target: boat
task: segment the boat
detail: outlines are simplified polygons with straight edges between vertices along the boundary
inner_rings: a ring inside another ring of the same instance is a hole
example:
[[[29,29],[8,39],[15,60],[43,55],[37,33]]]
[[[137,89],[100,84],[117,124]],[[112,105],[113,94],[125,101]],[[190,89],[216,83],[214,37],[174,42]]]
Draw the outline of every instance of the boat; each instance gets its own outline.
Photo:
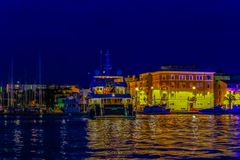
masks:
[[[215,106],[212,108],[203,109],[199,110],[199,113],[206,114],[228,114],[229,113],[228,110],[227,110],[223,108],[221,107],[223,106],[217,105],[219,106]]]
[[[141,111],[140,114],[148,114],[152,115],[163,114],[170,114],[170,109],[168,109],[167,110],[166,105],[155,105],[151,106],[145,106],[142,113]]]
[[[9,106],[7,110],[8,113],[20,114],[24,113],[24,107],[19,105],[15,106]]]
[[[98,119],[105,118],[131,118],[129,119],[135,118],[135,113],[133,108],[131,96],[127,91],[127,85],[125,81],[123,76],[117,75],[111,75],[110,73],[111,67],[109,64],[109,54],[107,50],[105,57],[106,55],[106,63],[104,69],[101,68],[99,74],[94,76],[93,77],[91,85],[91,92],[89,96],[88,101],[89,106],[88,109],[89,117],[92,118]]]
[[[240,114],[240,106],[234,106],[230,109],[227,109],[228,114]]]
[[[80,113],[81,111],[79,104],[79,102],[78,102],[76,97],[72,96],[68,96],[70,97],[61,97],[57,98],[57,104],[58,102],[57,106],[65,113]]]
[[[40,113],[40,108],[38,107],[24,107],[24,113],[28,114],[32,114],[30,113],[35,114],[36,114]]]

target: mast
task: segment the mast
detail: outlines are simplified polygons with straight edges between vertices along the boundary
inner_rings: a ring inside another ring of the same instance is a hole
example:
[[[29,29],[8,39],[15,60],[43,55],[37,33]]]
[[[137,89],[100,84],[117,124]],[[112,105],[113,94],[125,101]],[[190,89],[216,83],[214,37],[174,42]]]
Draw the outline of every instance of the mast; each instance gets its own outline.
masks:
[[[106,51],[105,58],[105,64],[104,69],[107,76],[111,75],[110,74],[110,72],[112,68],[110,61],[110,56],[108,48]]]
[[[38,65],[39,72],[39,105],[42,105],[42,61],[40,53],[39,52],[38,63],[39,67]]]
[[[14,92],[13,94],[14,89],[14,85],[13,82],[14,84],[13,79],[13,67],[14,69],[13,58],[11,61],[11,78],[10,91],[10,106],[11,106],[15,105],[13,104]]]

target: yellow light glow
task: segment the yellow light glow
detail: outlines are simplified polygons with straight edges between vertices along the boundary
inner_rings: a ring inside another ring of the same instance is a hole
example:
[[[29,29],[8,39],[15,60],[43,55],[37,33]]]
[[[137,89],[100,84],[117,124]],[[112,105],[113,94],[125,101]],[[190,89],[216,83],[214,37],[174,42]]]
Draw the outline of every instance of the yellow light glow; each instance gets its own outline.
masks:
[[[196,88],[197,87],[193,86],[192,89],[195,90]]]

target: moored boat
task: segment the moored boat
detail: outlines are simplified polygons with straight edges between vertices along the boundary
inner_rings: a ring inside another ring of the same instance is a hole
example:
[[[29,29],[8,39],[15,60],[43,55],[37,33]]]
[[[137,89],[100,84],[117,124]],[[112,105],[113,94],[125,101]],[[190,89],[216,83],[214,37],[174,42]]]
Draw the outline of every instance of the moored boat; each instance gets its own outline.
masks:
[[[106,58],[104,69],[101,66],[99,74],[94,76],[91,85],[91,93],[89,96],[89,103],[88,101],[89,106],[88,110],[90,118],[135,118],[135,113],[133,109],[132,101],[131,96],[127,91],[127,85],[125,81],[123,76],[117,75],[112,75],[110,74],[111,66],[109,60],[109,54],[107,50],[106,56],[105,54]]]
[[[228,111],[220,106],[215,106],[212,108],[210,108],[199,110],[199,113],[206,114],[227,114],[228,112]]]
[[[141,111],[140,114],[149,114],[153,115],[162,114],[170,114],[170,109],[167,109],[165,105],[155,105],[151,106],[145,106],[142,113]]]
[[[240,106],[234,106],[230,109],[227,109],[228,114],[240,114]]]
[[[124,81],[123,77],[119,76],[95,76],[93,80],[92,87],[92,92],[89,98],[89,109],[90,117],[99,118],[131,118],[135,117],[133,108],[130,94],[126,94],[126,84]]]

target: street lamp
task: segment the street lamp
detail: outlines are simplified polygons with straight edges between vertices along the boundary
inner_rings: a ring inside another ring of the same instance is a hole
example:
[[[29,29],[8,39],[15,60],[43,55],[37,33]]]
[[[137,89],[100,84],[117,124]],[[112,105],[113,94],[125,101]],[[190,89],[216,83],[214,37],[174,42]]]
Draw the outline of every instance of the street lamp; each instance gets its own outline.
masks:
[[[196,86],[194,86],[192,87],[193,91],[193,96],[194,94],[193,101],[193,106],[191,106],[190,110],[196,106]],[[195,105],[194,106],[194,104],[195,104]]]
[[[155,94],[154,96],[154,100],[153,97],[153,92],[154,88],[155,87],[151,86],[151,100],[150,104],[152,105],[153,103],[155,106]]]
[[[137,107],[138,105],[138,94],[139,88],[137,86],[135,89],[135,104],[136,110],[139,108]]]

